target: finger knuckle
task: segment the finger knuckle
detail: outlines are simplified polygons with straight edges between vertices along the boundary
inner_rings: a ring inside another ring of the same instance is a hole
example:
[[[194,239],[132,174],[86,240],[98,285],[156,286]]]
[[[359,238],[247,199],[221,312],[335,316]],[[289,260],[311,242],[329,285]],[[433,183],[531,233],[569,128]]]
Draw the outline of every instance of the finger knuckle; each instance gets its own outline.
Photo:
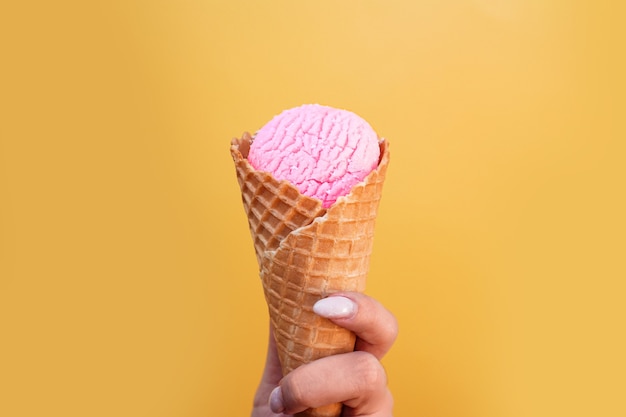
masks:
[[[387,381],[387,377],[383,367],[376,357],[368,353],[363,352],[359,352],[360,354],[357,360],[356,367],[356,371],[359,377],[358,380],[359,381],[358,390],[361,394],[365,394],[378,391],[383,387],[386,387]]]
[[[303,387],[303,384],[298,377],[298,375],[294,373],[294,375],[290,375],[290,378],[286,378],[282,380],[281,386],[283,397],[284,404],[287,410],[293,409],[305,403],[306,397],[306,391]]]
[[[392,315],[387,329],[388,335],[389,338],[392,343],[397,339],[399,332],[399,325],[397,320],[395,316]]]

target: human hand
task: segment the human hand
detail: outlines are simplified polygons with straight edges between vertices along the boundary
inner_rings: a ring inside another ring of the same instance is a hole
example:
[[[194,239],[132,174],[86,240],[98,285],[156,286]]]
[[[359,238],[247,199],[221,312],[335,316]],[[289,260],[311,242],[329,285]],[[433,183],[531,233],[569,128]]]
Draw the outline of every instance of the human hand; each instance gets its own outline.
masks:
[[[393,405],[393,398],[387,386],[387,377],[380,360],[391,347],[397,336],[398,328],[396,318],[377,301],[363,294],[351,292],[333,294],[317,302],[313,308],[316,313],[355,333],[357,338],[354,352],[336,355],[320,359],[297,368],[283,378],[271,328],[266,363],[262,379],[255,396],[252,417],[285,417],[312,408],[334,403],[344,403],[342,416],[349,417],[367,416],[372,417],[391,417]]]

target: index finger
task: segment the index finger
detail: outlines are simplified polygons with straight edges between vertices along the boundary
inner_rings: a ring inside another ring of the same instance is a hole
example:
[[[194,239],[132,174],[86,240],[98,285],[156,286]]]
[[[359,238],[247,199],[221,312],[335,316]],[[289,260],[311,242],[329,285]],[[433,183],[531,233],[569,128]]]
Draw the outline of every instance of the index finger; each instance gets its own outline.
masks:
[[[333,294],[319,301],[314,305],[313,309],[316,314],[329,319],[338,325],[354,332],[357,337],[355,350],[368,352],[381,359],[393,345],[398,333],[398,325],[395,316],[378,302],[365,294],[353,292],[342,292]]]

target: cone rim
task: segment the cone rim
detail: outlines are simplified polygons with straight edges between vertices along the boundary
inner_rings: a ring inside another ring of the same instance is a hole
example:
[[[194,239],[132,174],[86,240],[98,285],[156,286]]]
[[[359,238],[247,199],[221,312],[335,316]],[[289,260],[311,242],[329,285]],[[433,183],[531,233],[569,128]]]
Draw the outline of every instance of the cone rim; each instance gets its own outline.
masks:
[[[245,131],[240,139],[236,137],[231,140],[231,154],[235,162],[240,162],[244,163],[250,172],[257,173],[268,176],[277,183],[277,188],[287,187],[297,192],[299,196],[305,200],[320,206],[322,213],[310,223],[320,221],[332,211],[337,211],[336,207],[342,206],[355,199],[355,191],[364,187],[369,183],[370,177],[379,173],[382,168],[388,166],[389,156],[389,142],[384,138],[379,138],[378,143],[380,150],[379,160],[377,166],[365,177],[351,188],[349,193],[338,197],[337,199],[330,207],[324,208],[320,199],[302,194],[298,188],[288,180],[278,180],[269,171],[258,170],[251,165],[247,158],[250,146],[255,138]],[[300,227],[291,232],[295,232],[302,228]],[[310,224],[301,227],[309,226]]]

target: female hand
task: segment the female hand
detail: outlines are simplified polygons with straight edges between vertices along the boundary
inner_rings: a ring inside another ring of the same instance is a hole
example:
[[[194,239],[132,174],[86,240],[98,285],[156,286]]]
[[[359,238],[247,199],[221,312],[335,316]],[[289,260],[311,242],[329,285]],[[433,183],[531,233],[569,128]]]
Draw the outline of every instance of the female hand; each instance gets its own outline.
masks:
[[[398,330],[396,318],[379,303],[370,297],[359,293],[345,292],[334,294],[317,302],[313,308],[316,313],[355,333],[357,338],[354,352],[326,357],[299,367],[283,378],[271,328],[266,364],[262,379],[255,396],[252,417],[283,417],[312,408],[334,403],[344,403],[343,416],[392,417],[393,399],[387,385],[387,377],[380,360],[391,347],[397,336]]]

